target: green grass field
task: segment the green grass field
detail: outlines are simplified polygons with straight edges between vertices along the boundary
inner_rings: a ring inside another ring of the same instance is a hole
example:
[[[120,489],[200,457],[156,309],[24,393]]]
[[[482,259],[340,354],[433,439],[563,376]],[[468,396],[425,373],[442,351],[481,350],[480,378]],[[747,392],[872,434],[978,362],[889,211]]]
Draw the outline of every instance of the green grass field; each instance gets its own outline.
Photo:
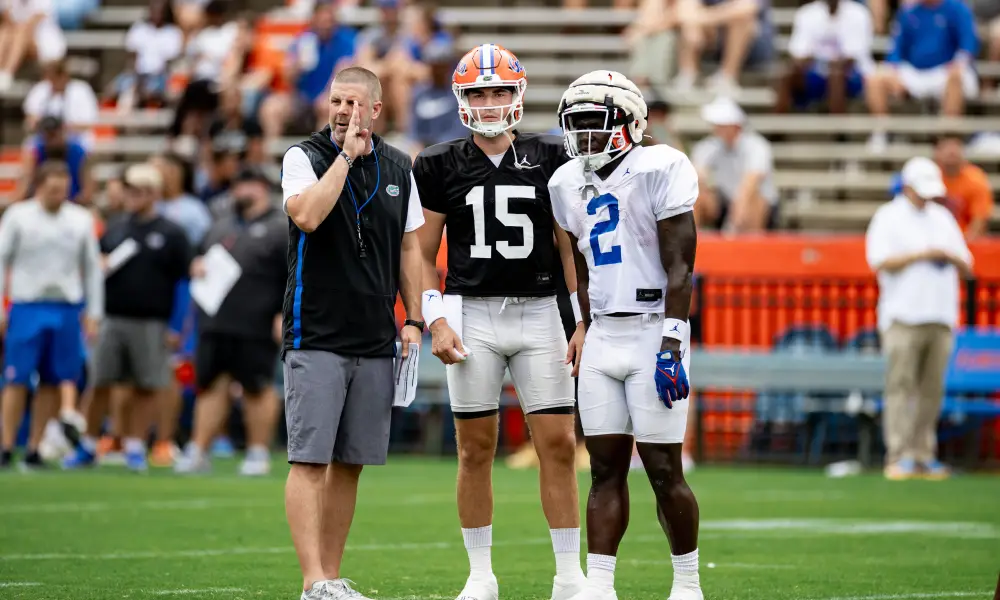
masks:
[[[832,481],[817,471],[704,467],[688,478],[700,501],[702,520],[700,549],[702,584],[708,600],[885,600],[911,598],[992,598],[1000,564],[1000,477],[968,475],[945,482],[887,482],[875,474]],[[181,480],[165,470],[138,477],[112,467],[86,473],[0,474],[0,599],[90,600],[172,598],[297,599],[300,578],[283,515],[283,469],[266,479],[250,480],[235,476],[235,463],[217,462],[215,475]],[[390,466],[366,471],[344,569],[360,590],[384,599],[453,599],[463,584],[468,569],[453,501],[455,470],[454,461],[394,458]],[[494,565],[504,599],[548,599],[554,566],[547,529],[537,498],[537,472],[509,470],[498,465],[495,476],[496,503]],[[669,548],[657,525],[648,483],[638,471],[632,478],[632,521],[620,553],[617,580],[619,599],[665,599],[671,582]],[[582,501],[589,486],[587,475],[581,474]]]

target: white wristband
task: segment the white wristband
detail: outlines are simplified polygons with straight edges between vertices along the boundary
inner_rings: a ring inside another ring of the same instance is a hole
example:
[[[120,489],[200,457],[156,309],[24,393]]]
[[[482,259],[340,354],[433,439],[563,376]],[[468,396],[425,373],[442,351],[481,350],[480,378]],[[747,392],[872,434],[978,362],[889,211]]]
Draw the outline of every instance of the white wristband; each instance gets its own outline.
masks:
[[[422,303],[421,312],[427,327],[439,319],[444,317],[444,309],[441,291],[430,289],[423,292],[422,297]]]
[[[579,323],[583,321],[582,311],[580,306],[577,292],[570,293],[570,301],[574,315],[575,323]]]
[[[678,319],[668,318],[664,320],[662,336],[675,339],[682,342],[684,341],[687,333],[688,324],[684,321]]]

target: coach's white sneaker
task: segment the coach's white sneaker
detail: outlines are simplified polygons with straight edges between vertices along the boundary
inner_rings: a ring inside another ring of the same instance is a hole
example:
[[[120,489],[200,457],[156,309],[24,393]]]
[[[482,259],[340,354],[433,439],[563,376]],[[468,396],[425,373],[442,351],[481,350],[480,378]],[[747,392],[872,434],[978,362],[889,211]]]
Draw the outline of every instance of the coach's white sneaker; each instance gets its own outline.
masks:
[[[328,581],[317,581],[312,584],[311,589],[303,591],[300,597],[300,600],[324,600],[328,597],[326,587]]]
[[[239,474],[243,476],[267,476],[270,472],[271,466],[270,455],[266,448],[255,447],[248,450],[244,459],[241,463],[239,469]]]
[[[586,587],[587,581],[582,569],[576,576],[562,576],[558,575],[554,577],[551,600],[569,600],[581,592]]]
[[[345,579],[323,581],[326,595],[322,596],[323,600],[371,600],[355,590],[351,586],[352,581]]]
[[[470,576],[462,591],[455,600],[499,600],[498,583],[496,577],[492,575],[489,579],[478,577],[474,578]]]

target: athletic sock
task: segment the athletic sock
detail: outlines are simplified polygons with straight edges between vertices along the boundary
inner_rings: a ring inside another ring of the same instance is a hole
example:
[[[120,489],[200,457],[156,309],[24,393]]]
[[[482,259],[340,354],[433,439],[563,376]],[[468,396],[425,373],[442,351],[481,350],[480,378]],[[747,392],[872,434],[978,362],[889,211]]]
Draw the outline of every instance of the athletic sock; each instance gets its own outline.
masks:
[[[573,575],[582,572],[580,561],[580,528],[564,528],[562,529],[550,529],[551,536],[556,566],[556,575]]]
[[[698,549],[683,555],[671,555],[671,559],[674,571],[674,586],[679,584],[685,587],[700,587]]]
[[[614,575],[616,564],[616,557],[608,555],[591,554],[587,554],[587,576],[589,584],[599,589],[606,590],[614,590]]]
[[[462,532],[470,563],[470,577],[477,578],[489,578],[493,577],[491,558],[492,532],[492,524],[483,527],[467,529],[463,527]]]

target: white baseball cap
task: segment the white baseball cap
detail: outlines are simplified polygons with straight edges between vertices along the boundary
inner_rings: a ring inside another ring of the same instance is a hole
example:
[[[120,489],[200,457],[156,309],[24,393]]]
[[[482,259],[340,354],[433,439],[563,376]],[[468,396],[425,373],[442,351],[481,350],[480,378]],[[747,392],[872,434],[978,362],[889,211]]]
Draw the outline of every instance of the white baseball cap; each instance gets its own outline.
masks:
[[[125,172],[124,179],[124,183],[131,187],[148,189],[159,192],[163,186],[163,180],[160,171],[153,165],[145,163],[131,165]]]
[[[910,159],[904,164],[901,174],[902,185],[913,189],[916,194],[927,200],[944,197],[947,193],[940,169],[936,163],[927,157],[916,157]]]
[[[727,97],[718,97],[708,104],[702,107],[701,114],[702,119],[712,125],[718,126],[737,125],[743,125],[746,119],[746,114],[735,101]]]

